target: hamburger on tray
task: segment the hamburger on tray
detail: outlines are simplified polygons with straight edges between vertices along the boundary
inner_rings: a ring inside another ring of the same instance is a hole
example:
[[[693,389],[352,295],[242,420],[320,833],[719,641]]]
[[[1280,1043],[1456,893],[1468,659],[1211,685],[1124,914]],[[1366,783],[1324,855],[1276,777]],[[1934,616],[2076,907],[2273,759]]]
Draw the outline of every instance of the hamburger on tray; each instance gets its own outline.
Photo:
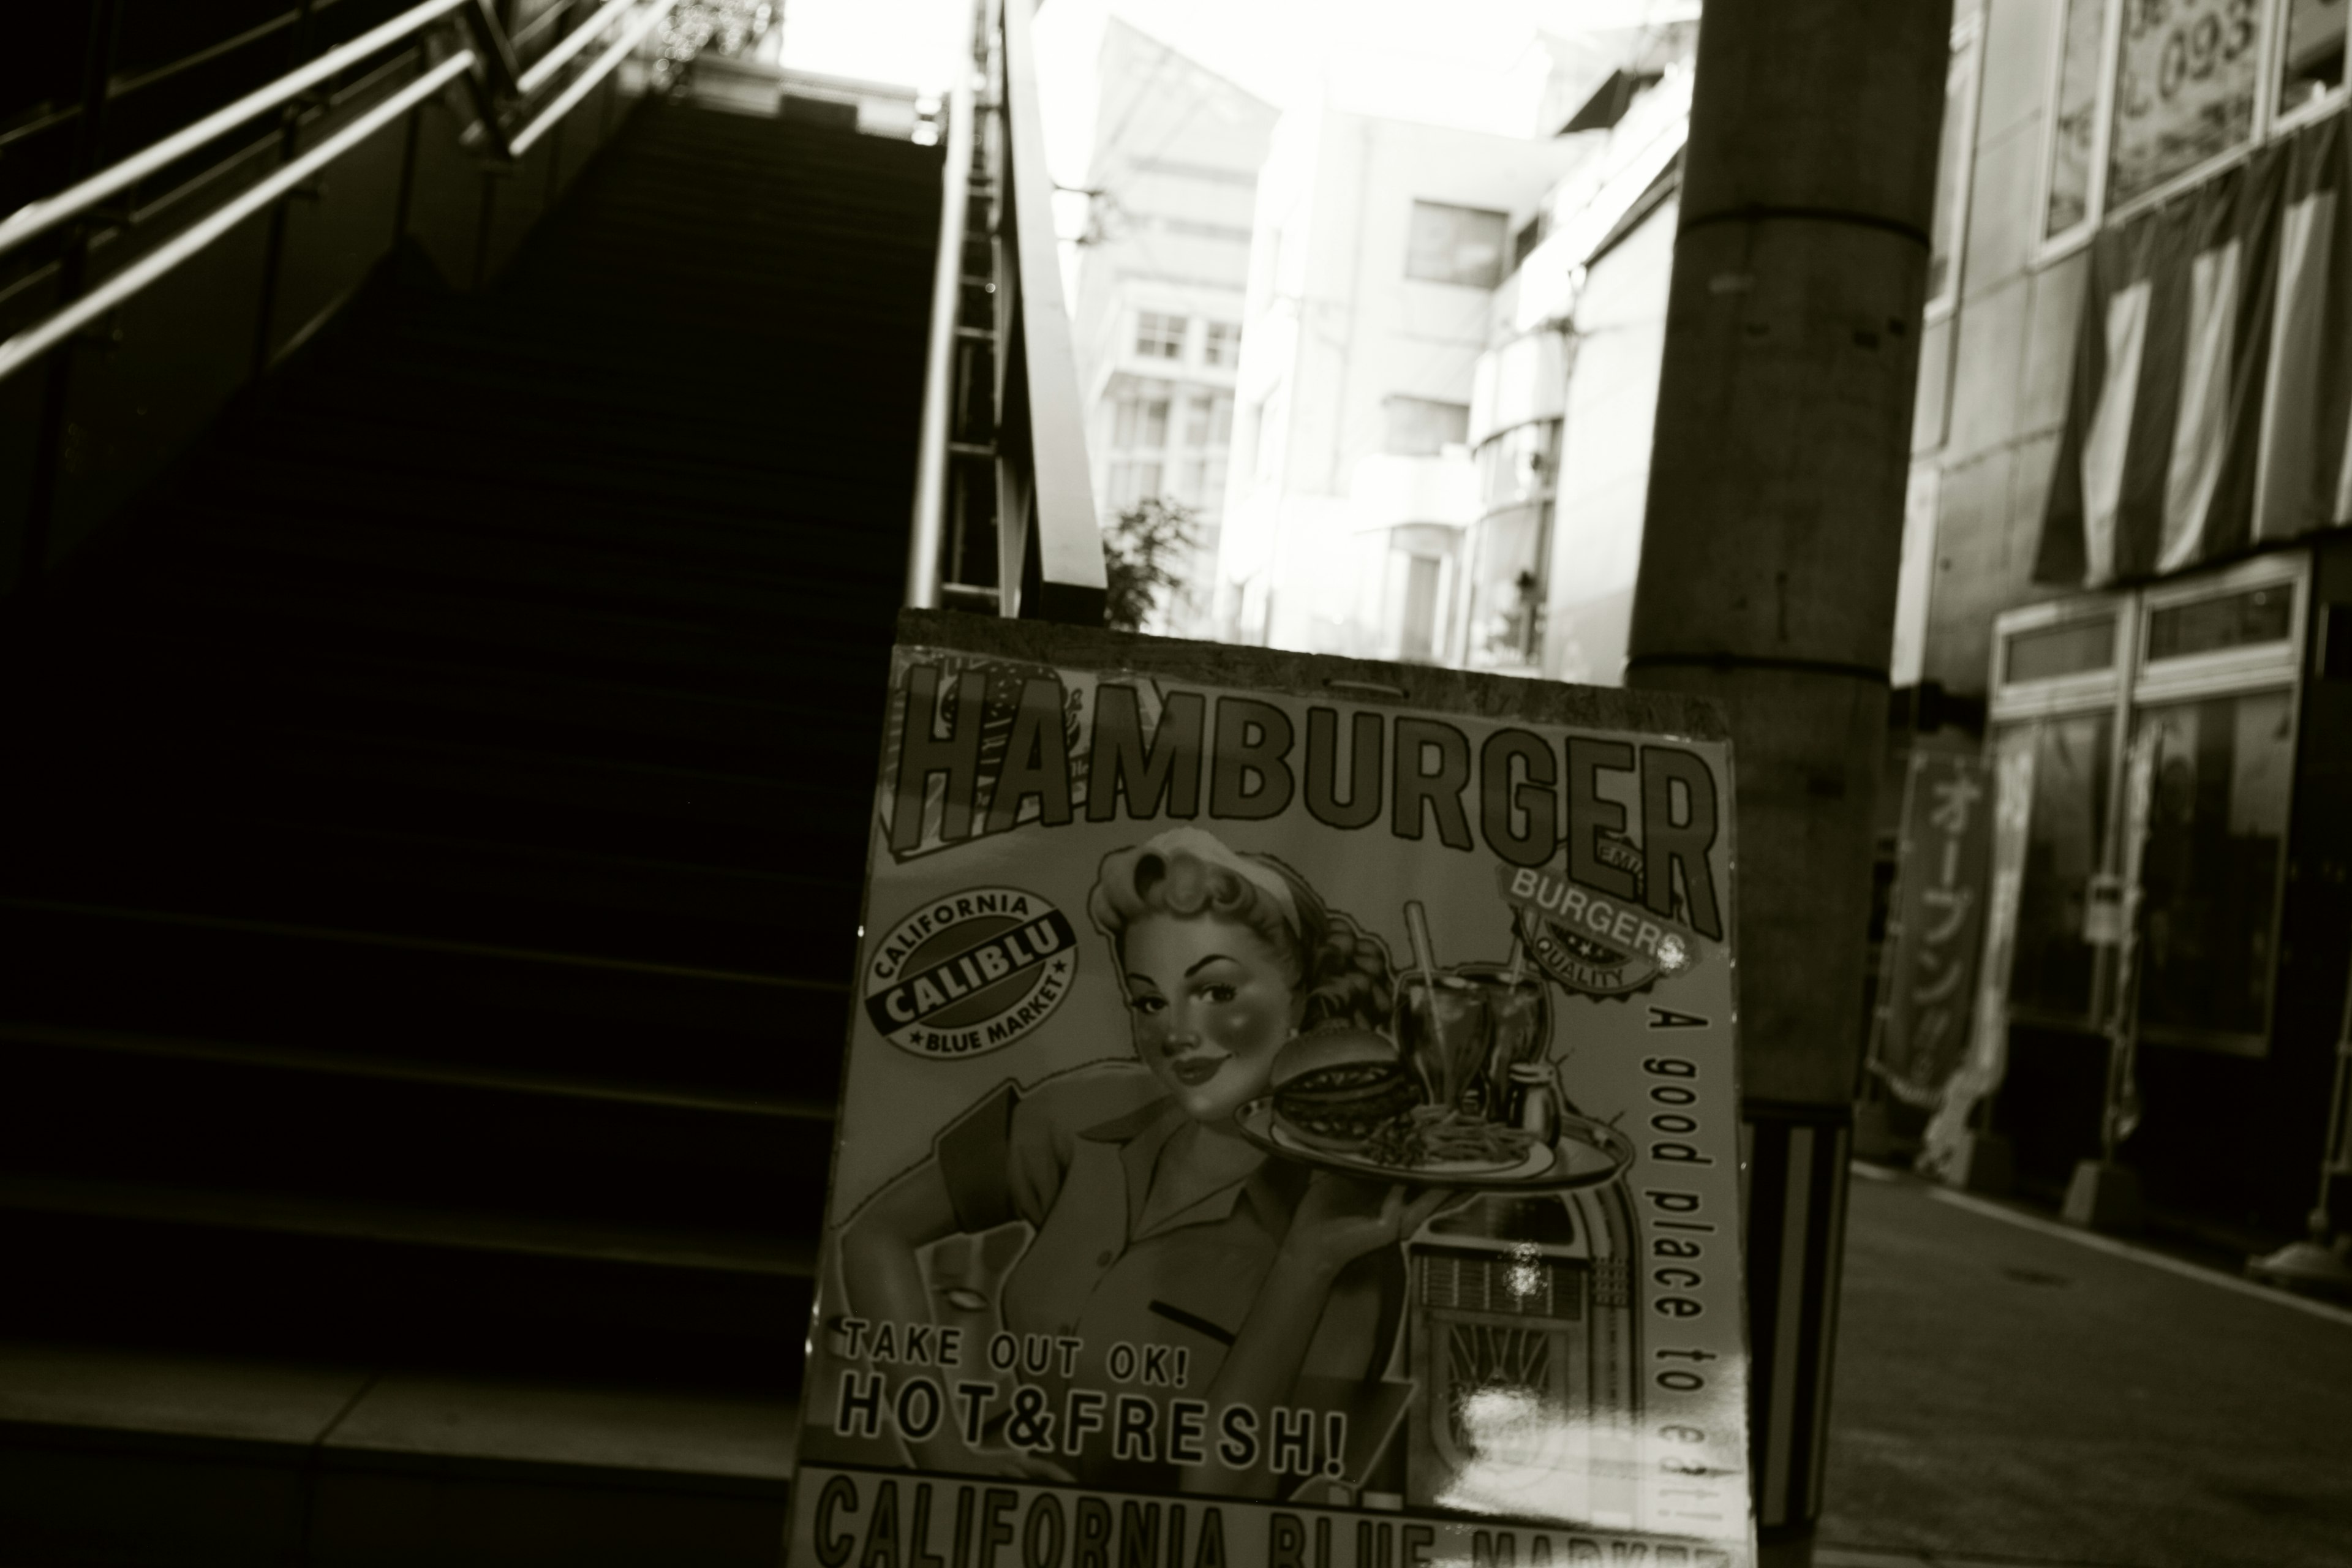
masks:
[[[1378,1165],[1404,1169],[1450,1164],[1507,1165],[1524,1160],[1535,1142],[1534,1132],[1490,1120],[1455,1105],[1433,1104],[1427,1100],[1423,1084],[1388,1037],[1370,1029],[1344,1025],[1321,1027],[1292,1037],[1276,1056],[1271,1077],[1274,1122],[1280,1135],[1297,1145]]]

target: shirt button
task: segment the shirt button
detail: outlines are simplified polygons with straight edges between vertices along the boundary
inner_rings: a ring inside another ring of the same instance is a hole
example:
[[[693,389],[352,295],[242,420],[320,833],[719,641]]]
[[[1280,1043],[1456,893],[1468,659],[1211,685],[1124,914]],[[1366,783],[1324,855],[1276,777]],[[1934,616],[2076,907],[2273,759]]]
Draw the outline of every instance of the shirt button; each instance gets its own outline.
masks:
[[[1098,1266],[1108,1267],[1114,1261],[1115,1254],[1112,1250],[1107,1249],[1097,1255],[1097,1261]]]

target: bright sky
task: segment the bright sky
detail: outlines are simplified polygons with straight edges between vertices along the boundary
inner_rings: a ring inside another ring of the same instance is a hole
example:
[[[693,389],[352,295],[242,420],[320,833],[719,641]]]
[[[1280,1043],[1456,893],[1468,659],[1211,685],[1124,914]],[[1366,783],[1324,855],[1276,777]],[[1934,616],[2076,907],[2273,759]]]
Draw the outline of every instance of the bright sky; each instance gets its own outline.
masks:
[[[1055,178],[1068,184],[1083,183],[1097,88],[1094,69],[1104,19],[1116,15],[1280,108],[1331,100],[1354,110],[1483,130],[1524,133],[1530,129],[1543,78],[1532,53],[1539,31],[1560,35],[1694,18],[1698,0],[1048,0],[1037,13],[1040,89]],[[786,0],[782,57],[789,67],[937,89],[948,79],[955,9],[970,0]]]

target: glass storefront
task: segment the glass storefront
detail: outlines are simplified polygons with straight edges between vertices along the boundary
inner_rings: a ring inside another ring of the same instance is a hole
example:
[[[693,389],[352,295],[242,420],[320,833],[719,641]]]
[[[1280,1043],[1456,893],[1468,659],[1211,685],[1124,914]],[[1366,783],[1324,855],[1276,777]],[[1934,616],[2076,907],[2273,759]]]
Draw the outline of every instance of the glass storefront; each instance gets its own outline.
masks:
[[[2033,789],[2012,970],[2011,1004],[2021,1013],[2056,1022],[2090,1026],[2094,1021],[2095,950],[2084,939],[2091,882],[2101,868],[2106,846],[2109,795],[2114,776],[2113,717],[2105,712],[2053,718],[2012,728],[1997,738],[1998,748],[2029,747],[2034,751]]]
[[[2021,1021],[2091,1030],[2108,1025],[2118,987],[2111,937],[2094,941],[2095,889],[2115,883],[2134,858],[2124,842],[2119,732],[2154,750],[2152,790],[2140,850],[2137,1024],[2147,1041],[2252,1055],[2266,1051],[2294,757],[2299,639],[2306,578],[2302,556],[2263,557],[2206,578],[2031,608],[2002,616],[1997,630],[1992,745],[1997,754],[2033,752],[2033,785],[2011,986],[2011,1009]]]
[[[2142,875],[2145,952],[2138,1008],[2143,1029],[2150,1037],[2235,1037],[2257,1044],[2267,1030],[2270,973],[2276,946],[2277,905],[2294,753],[2291,691],[2275,690],[2148,707],[2137,714],[2137,732],[2158,738],[2155,785]]]

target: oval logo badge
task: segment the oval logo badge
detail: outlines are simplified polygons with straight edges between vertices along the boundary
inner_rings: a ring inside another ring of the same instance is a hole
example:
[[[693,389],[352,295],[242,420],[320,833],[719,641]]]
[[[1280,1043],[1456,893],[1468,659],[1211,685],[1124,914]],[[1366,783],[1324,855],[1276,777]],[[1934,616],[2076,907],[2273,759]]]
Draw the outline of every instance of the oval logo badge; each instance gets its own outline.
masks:
[[[982,1055],[1013,1044],[1042,1024],[1066,996],[1077,966],[1076,932],[1066,916],[1045,899],[1013,888],[981,888],[935,900],[904,919],[886,933],[865,964],[864,1004],[875,1028],[898,1047],[926,1058],[958,1059]]]

